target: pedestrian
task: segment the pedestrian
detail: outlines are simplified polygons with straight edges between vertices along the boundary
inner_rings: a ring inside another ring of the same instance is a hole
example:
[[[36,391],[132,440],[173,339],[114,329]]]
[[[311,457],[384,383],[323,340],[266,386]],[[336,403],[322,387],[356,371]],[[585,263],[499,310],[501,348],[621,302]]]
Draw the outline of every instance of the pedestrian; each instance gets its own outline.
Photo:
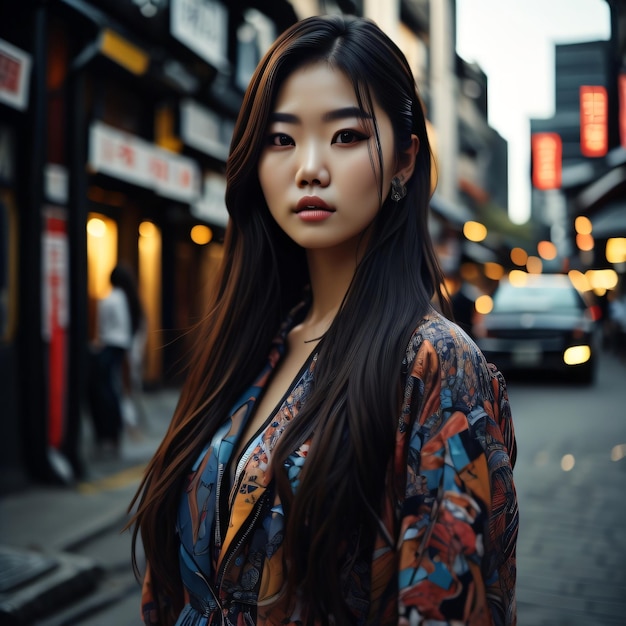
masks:
[[[236,124],[227,165],[226,203],[230,214],[216,299],[198,330],[196,346],[170,427],[149,465],[133,503],[134,564],[137,570],[139,536],[146,554],[142,606],[144,623],[186,625],[434,624],[515,625],[515,554],[518,513],[512,473],[516,447],[504,380],[469,338],[431,304],[444,305],[443,280],[428,232],[431,157],[422,106],[407,61],[397,47],[371,20],[336,15],[307,18],[278,37],[253,75]]]
[[[123,430],[125,425],[135,436],[136,426],[133,422],[135,413],[132,404],[131,370],[133,366],[131,359],[136,338],[141,337],[144,324],[144,316],[132,270],[122,264],[117,264],[110,274],[111,289],[106,297],[97,302],[97,334],[94,349],[94,366],[91,373],[90,390],[91,409],[98,452],[104,456],[113,456],[118,454]]]

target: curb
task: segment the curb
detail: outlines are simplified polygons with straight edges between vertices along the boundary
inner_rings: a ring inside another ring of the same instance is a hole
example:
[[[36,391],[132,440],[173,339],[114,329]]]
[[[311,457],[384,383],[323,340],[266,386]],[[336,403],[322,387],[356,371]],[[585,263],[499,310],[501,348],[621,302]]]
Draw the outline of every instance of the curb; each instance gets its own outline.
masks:
[[[7,626],[28,626],[39,616],[52,612],[62,605],[93,590],[104,573],[102,569],[94,560],[81,556],[62,553],[41,554],[24,550],[17,550],[9,548],[1,548],[0,556],[11,559],[14,566],[19,568],[20,562],[32,571],[33,576],[28,578],[28,572],[21,571],[21,582],[7,581],[6,590],[0,593],[0,623]]]

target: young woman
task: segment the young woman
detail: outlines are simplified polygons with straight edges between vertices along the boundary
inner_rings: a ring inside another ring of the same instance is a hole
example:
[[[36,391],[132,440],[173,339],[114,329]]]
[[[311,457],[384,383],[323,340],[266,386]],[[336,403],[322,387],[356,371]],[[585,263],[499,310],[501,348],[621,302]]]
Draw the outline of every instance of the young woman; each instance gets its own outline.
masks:
[[[336,16],[305,19],[280,36],[254,73],[235,129],[227,169],[226,201],[231,216],[216,301],[199,329],[196,350],[171,426],[150,464],[137,497],[134,540],[141,536],[148,564],[144,579],[143,612],[145,623],[186,625],[428,624],[515,625],[515,553],[518,513],[512,471],[516,449],[504,379],[489,365],[469,338],[431,306],[432,299],[442,301],[440,272],[427,229],[431,159],[422,108],[408,64],[399,49],[370,20]]]
[[[115,454],[119,452],[120,441],[125,424],[127,389],[125,373],[129,366],[129,360],[136,341],[144,325],[144,315],[133,274],[126,265],[118,264],[112,270],[110,276],[111,290],[106,297],[97,302],[97,333],[94,348],[94,360],[90,383],[90,401],[96,441],[100,453]]]

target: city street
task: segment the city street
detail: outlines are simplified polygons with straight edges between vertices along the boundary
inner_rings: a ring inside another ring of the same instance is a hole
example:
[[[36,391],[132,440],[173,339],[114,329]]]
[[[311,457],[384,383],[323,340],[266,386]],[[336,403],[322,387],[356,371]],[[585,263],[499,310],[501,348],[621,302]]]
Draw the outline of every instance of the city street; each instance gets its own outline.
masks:
[[[624,385],[626,366],[610,354],[602,354],[596,385],[585,387],[563,381],[534,380],[509,376],[509,390],[518,440],[519,452],[515,474],[520,503],[521,523],[518,547],[518,583],[519,626],[616,626],[625,624],[626,608],[626,501],[623,496],[626,476],[626,417]],[[118,524],[108,524],[104,532],[94,533],[88,541],[69,546],[73,554],[83,555],[96,562],[102,570],[95,590],[79,599],[68,608],[36,622],[36,626],[57,626],[73,624],[92,626],[136,626],[139,622],[139,590],[129,566],[130,535],[120,532]],[[108,475],[101,465],[91,482],[80,486],[85,498],[94,492],[111,498],[111,508],[128,503],[140,473],[135,465]],[[166,411],[161,409],[161,425],[154,429],[156,435],[164,426]]]

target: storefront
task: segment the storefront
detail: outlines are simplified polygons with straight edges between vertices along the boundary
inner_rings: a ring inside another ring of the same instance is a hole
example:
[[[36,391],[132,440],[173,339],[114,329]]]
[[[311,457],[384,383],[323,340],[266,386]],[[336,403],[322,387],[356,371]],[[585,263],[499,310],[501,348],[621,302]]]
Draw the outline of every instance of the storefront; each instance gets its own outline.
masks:
[[[22,93],[19,107],[5,100],[18,97],[2,85],[0,137],[0,367],[3,402],[2,438],[3,478],[22,473],[40,481],[69,482],[83,475],[85,462],[78,448],[87,407],[86,394],[90,346],[95,336],[97,300],[107,294],[111,269],[121,261],[135,271],[148,324],[148,339],[143,376],[145,389],[181,383],[180,364],[188,350],[188,330],[200,319],[207,307],[207,288],[214,278],[228,215],[223,200],[225,159],[243,89],[260,55],[276,33],[272,20],[254,10],[239,11],[232,22],[227,5],[219,1],[175,0],[165,4],[69,0],[28,9],[17,7],[0,26],[0,43],[6,42],[11,62],[18,57],[30,92]],[[5,59],[0,76],[9,76]]]

